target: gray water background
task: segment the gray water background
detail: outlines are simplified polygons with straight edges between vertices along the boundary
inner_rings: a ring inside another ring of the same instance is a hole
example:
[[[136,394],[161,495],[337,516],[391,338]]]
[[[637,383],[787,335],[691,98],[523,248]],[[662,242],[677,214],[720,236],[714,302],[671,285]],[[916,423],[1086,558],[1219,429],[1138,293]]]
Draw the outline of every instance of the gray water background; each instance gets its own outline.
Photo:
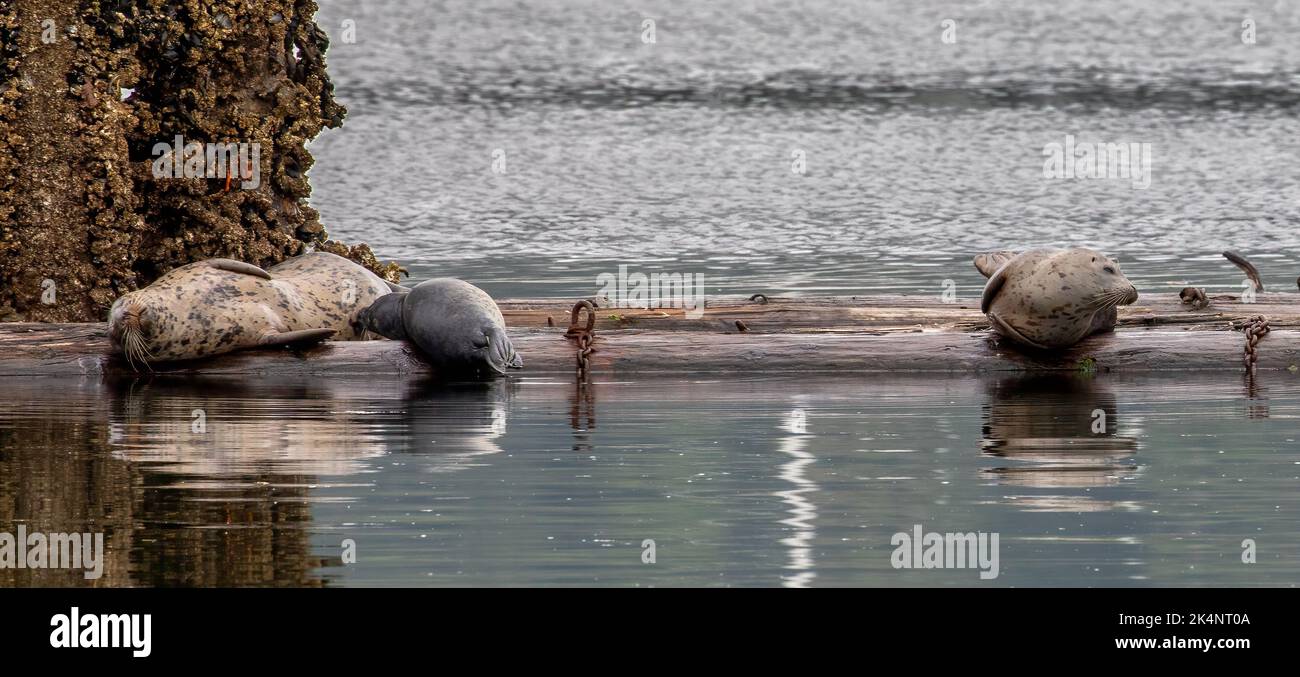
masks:
[[[1197,0],[1062,2],[831,2],[554,0],[549,2],[400,0],[389,2],[325,1],[318,16],[333,42],[327,58],[338,98],[351,109],[346,123],[313,141],[312,202],[334,237],[370,243],[381,256],[408,264],[413,279],[459,275],[502,297],[567,297],[594,293],[596,275],[626,263],[632,270],[704,273],[709,293],[942,293],[944,279],[954,279],[962,296],[976,296],[983,282],[969,262],[977,251],[1038,245],[1090,245],[1117,257],[1141,291],[1172,291],[1190,283],[1215,291],[1240,290],[1241,274],[1218,254],[1232,248],[1257,262],[1267,287],[1294,290],[1300,267],[1295,249],[1300,197],[1300,3]],[[1095,142],[1151,144],[1151,188],[1137,191],[1125,180],[1044,179],[1043,147],[1071,135]],[[1242,44],[1242,20],[1256,21],[1257,43]],[[942,21],[956,21],[957,43],[942,43]],[[791,173],[794,150],[806,154],[806,175]],[[656,43],[642,43],[642,21],[654,19]],[[355,43],[342,41],[343,21],[355,21]],[[504,152],[505,174],[492,172],[493,152]]]

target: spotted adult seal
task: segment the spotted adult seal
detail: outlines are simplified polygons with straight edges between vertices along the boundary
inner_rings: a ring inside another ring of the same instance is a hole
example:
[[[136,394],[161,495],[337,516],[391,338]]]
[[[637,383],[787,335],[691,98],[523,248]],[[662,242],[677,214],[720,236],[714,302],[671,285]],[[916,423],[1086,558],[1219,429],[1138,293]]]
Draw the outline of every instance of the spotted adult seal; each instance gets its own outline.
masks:
[[[1043,349],[1066,348],[1094,333],[1113,330],[1117,320],[1116,306],[1131,304],[1137,300],[1138,292],[1113,260],[1094,250],[1085,248],[1063,249],[1044,248],[1021,252],[1001,251],[978,255],[974,265],[989,279],[983,291],[981,309],[991,320],[995,332],[1023,345]]]
[[[356,330],[368,330],[389,338],[406,340],[416,345],[435,368],[443,372],[486,372],[505,374],[508,368],[522,368],[522,362],[506,332],[504,319],[498,307],[486,292],[466,282],[451,278],[435,278],[417,285],[408,292],[391,293],[380,298],[359,314]]]
[[[399,288],[355,263],[330,253],[314,252],[287,260],[267,270],[231,259],[211,259],[182,266],[166,273],[149,286],[120,297],[109,311],[108,334],[112,347],[131,363],[190,359],[221,354],[244,348],[317,342],[331,337],[341,341],[374,338],[355,328],[356,315],[376,299]]]

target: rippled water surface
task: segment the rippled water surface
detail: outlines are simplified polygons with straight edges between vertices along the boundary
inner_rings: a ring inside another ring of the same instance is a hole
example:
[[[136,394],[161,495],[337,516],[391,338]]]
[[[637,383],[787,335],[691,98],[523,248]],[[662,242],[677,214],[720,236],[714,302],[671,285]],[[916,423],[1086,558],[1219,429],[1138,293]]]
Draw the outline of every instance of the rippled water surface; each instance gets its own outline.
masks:
[[[328,59],[339,99],[350,108],[347,122],[314,141],[313,200],[332,234],[408,264],[414,279],[444,274],[463,276],[500,295],[534,297],[591,294],[598,274],[625,263],[639,269],[705,273],[709,293],[790,293],[941,292],[948,277],[972,295],[983,284],[969,260],[979,250],[1046,244],[1090,244],[1117,256],[1140,289],[1154,291],[1191,284],[1237,290],[1241,275],[1217,254],[1229,248],[1248,254],[1275,288],[1291,288],[1300,272],[1295,233],[1300,217],[1300,2],[1142,1],[805,2],[564,0],[522,3],[511,0],[324,1],[319,17],[334,40]],[[1043,147],[1071,135],[1095,142],[1151,144],[1150,189],[1137,191],[1125,180],[1043,179]],[[1257,24],[1257,43],[1243,45],[1241,22],[1248,15]],[[943,44],[941,21],[956,20],[957,43]],[[646,18],[655,20],[655,43],[641,42]],[[355,43],[341,40],[344,20],[356,22]],[[806,157],[806,175],[791,173],[796,150]]]
[[[1106,375],[951,379],[882,377],[642,380],[598,383],[579,393],[571,382],[534,378],[461,385],[382,380],[276,381],[33,382],[13,385],[0,410],[0,523],[49,532],[106,531],[108,554],[102,585],[694,585],[721,586],[918,585],[1294,585],[1300,548],[1300,444],[1300,377],[1283,372],[1262,374],[1253,386],[1235,375],[1122,378]],[[927,531],[999,533],[1000,577],[986,584],[975,570],[895,570],[890,538],[919,524]],[[3,585],[85,585],[78,572],[0,569]],[[1240,561],[1245,538],[1257,544],[1256,564]],[[356,563],[342,563],[344,540],[355,542]],[[654,540],[655,563],[642,562],[645,540]]]

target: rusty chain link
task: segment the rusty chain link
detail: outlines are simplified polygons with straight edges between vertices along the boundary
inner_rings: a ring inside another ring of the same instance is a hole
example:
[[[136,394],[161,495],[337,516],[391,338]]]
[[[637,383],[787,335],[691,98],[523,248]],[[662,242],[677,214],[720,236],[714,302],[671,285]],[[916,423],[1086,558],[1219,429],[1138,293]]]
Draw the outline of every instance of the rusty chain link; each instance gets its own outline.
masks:
[[[595,320],[596,322],[595,306],[588,300],[581,300],[574,304],[571,313],[570,324],[565,334],[566,339],[575,339],[577,346],[576,354],[577,370],[577,376],[580,383],[585,382],[589,379],[589,357],[593,351]],[[579,326],[579,319],[584,308],[587,312],[587,321],[585,327]]]
[[[1244,329],[1246,340],[1243,357],[1247,373],[1255,374],[1258,355],[1257,347],[1259,342],[1270,330],[1268,319],[1264,315],[1253,316],[1239,325],[1234,325],[1234,329]]]

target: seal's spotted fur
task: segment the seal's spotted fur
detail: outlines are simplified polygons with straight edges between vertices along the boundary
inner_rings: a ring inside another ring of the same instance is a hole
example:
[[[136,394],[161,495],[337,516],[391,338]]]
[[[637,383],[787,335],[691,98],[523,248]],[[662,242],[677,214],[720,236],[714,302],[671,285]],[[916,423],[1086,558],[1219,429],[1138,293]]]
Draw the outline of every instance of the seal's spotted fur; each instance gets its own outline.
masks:
[[[316,252],[290,259],[265,271],[253,265],[227,259],[201,261],[172,270],[147,287],[120,297],[110,310],[108,334],[114,349],[133,362],[179,360],[210,356],[254,346],[316,341],[331,337],[337,340],[361,340],[374,337],[355,324],[357,314],[378,298],[393,291],[391,285],[356,263],[330,253]]]
[[[1017,254],[1013,252],[994,252],[976,257],[976,267],[989,278],[983,293],[981,309],[990,319],[996,332],[1024,345],[1043,349],[1068,347],[1094,333],[1113,330],[1117,319],[1116,306],[1132,304],[1139,294],[1114,261],[1093,249],[1077,248],[1073,249],[1036,249]]]

